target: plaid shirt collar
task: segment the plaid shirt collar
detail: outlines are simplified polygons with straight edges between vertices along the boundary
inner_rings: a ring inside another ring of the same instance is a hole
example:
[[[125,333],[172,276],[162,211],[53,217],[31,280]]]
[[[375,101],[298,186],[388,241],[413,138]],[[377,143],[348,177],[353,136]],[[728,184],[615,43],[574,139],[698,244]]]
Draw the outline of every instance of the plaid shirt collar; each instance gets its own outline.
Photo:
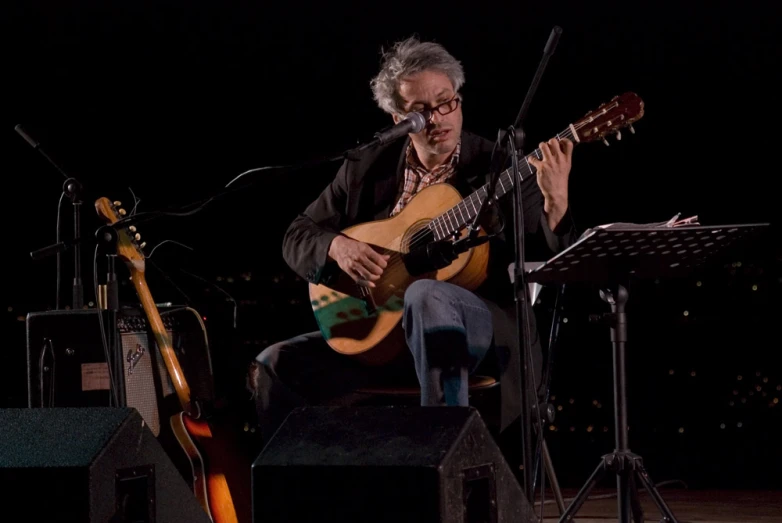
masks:
[[[427,170],[421,163],[416,154],[411,141],[406,151],[406,165],[400,195],[389,216],[395,216],[410,200],[414,196],[421,190],[431,185],[438,183],[447,181],[454,173],[458,164],[461,150],[461,142],[460,140],[450,158],[447,162],[436,167],[431,171]]]
[[[437,175],[445,171],[451,171],[455,169],[459,161],[461,150],[461,140],[459,140],[450,158],[447,162],[437,166],[432,170],[430,172],[420,161],[411,140],[406,151],[406,168],[411,169],[420,176],[423,176],[427,174]]]

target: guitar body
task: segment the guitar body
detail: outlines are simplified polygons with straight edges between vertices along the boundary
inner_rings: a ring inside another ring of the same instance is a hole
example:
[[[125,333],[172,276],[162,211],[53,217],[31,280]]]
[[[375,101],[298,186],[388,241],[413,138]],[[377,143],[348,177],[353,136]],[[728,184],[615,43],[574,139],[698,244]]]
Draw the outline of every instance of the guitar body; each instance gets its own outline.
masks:
[[[367,365],[382,365],[392,360],[406,347],[401,326],[404,292],[414,282],[420,279],[432,279],[449,282],[470,290],[476,289],[486,280],[489,257],[489,244],[485,243],[461,254],[452,264],[438,271],[416,276],[411,276],[397,254],[409,252],[411,246],[433,219],[462,201],[462,196],[452,185],[441,183],[424,188],[394,217],[355,225],[342,231],[345,235],[373,246],[380,252],[392,254],[389,264],[374,289],[365,289],[370,295],[363,294],[361,288],[343,272],[331,286],[309,284],[309,294],[317,323],[327,342],[335,351],[358,359]]]
[[[196,420],[182,411],[169,419],[174,436],[189,460],[193,476],[187,479],[198,501],[214,523],[249,523],[251,519],[250,462],[243,460],[237,452],[239,444],[233,432],[226,430],[219,425],[202,420]]]

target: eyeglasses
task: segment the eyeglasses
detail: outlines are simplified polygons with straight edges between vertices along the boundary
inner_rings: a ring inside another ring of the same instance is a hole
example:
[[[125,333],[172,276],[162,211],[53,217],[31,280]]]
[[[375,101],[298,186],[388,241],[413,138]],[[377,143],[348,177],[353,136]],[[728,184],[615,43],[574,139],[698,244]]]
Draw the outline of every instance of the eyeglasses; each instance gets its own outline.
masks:
[[[435,112],[439,113],[439,114],[444,116],[453,112],[458,108],[460,101],[459,95],[455,95],[452,99],[437,105],[429,109],[433,116]],[[426,108],[422,108],[421,111],[426,110]]]

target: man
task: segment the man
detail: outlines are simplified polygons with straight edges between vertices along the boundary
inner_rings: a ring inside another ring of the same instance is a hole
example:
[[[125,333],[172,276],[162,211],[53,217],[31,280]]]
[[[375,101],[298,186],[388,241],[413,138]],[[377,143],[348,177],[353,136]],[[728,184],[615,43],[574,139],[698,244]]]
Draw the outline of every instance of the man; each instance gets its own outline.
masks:
[[[390,144],[371,149],[344,162],[331,184],[291,223],[284,237],[283,256],[297,274],[314,284],[326,283],[337,271],[342,271],[359,283],[372,288],[386,267],[388,258],[366,245],[339,233],[350,225],[396,216],[420,189],[435,183],[450,183],[466,197],[489,181],[493,143],[463,130],[462,98],[460,90],[464,82],[463,66],[440,45],[411,38],[394,45],[384,56],[380,73],[370,82],[376,103],[398,123],[409,112],[428,110],[433,113],[423,131]],[[370,381],[382,372],[415,373],[421,388],[421,405],[468,405],[467,379],[493,347],[500,365],[503,390],[503,429],[518,415],[519,360],[515,328],[515,302],[508,267],[514,260],[511,196],[507,195],[502,212],[492,204],[484,224],[498,234],[491,241],[489,278],[473,293],[450,283],[432,280],[418,280],[405,291],[402,325],[409,350],[403,359],[382,369],[370,369],[331,349],[317,331],[272,345],[259,354],[250,382],[257,401],[261,437],[268,439],[293,407],[328,400]],[[546,259],[573,241],[576,235],[569,216],[568,185],[573,143],[552,141],[540,144],[543,160],[529,160],[537,170],[537,182],[524,185],[524,222],[529,244],[526,259]]]

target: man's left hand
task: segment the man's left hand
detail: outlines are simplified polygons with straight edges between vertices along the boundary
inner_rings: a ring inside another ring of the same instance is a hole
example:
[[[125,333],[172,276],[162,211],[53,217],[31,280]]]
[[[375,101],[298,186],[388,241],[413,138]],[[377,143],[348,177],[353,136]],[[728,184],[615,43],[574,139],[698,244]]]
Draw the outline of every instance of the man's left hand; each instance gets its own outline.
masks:
[[[558,224],[568,207],[568,181],[571,168],[572,154],[574,146],[572,141],[565,139],[558,140],[553,138],[547,142],[540,142],[539,147],[543,157],[541,161],[532,156],[527,159],[536,169],[537,182],[544,197],[544,210],[548,217],[552,229]]]

